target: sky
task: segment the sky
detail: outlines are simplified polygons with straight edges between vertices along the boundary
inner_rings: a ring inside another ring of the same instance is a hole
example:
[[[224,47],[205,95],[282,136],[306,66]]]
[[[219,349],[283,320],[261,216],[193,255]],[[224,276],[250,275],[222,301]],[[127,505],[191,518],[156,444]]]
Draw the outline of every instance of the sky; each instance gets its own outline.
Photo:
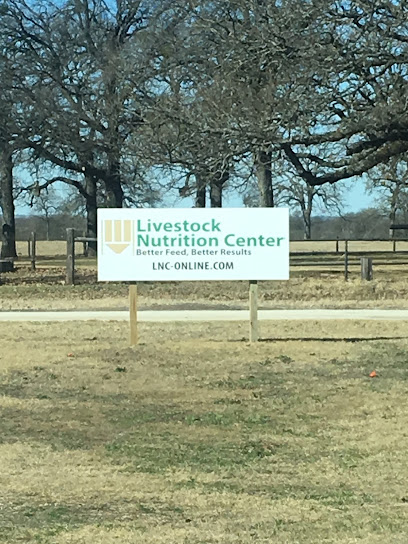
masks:
[[[347,188],[344,192],[344,213],[354,213],[367,208],[376,206],[375,195],[371,195],[366,193],[364,180],[360,178],[356,178],[348,183]],[[242,207],[242,198],[234,194],[230,195],[227,194],[223,199],[223,207]],[[194,203],[192,198],[182,198],[175,197],[169,200],[169,207],[192,207]]]
[[[375,206],[375,195],[366,194],[364,181],[361,178],[348,182],[348,188],[345,192],[344,205],[343,213],[353,213],[370,207]],[[192,198],[185,198],[181,199],[176,194],[173,198],[169,197],[167,207],[184,208],[192,207],[194,203]],[[233,193],[232,195],[226,195],[223,203],[224,207],[243,207],[242,198]],[[16,215],[28,215],[33,213],[32,209],[22,201],[18,200],[16,204]]]
[[[347,192],[347,196],[345,199],[345,212],[356,212],[360,210],[375,206],[375,195],[370,195],[366,193],[364,183],[361,181],[357,181],[350,185],[351,189]]]

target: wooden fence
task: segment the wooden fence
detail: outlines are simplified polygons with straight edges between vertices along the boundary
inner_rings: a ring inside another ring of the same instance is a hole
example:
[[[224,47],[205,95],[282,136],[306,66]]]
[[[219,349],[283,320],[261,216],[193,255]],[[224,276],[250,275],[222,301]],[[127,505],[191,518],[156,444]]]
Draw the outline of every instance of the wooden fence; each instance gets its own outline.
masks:
[[[373,267],[408,266],[408,238],[386,239],[375,238],[367,240],[316,240],[312,241],[302,240],[291,242],[292,250],[290,254],[290,263],[291,269],[300,272],[307,269],[323,273],[343,274],[345,281],[349,279],[351,269],[354,275],[358,269],[364,279],[371,279],[373,275]],[[83,254],[87,255],[87,247],[90,242],[96,242],[96,238],[91,238],[84,236],[77,236],[75,230],[71,228],[67,230],[66,249],[66,284],[75,285],[75,263],[77,255],[75,253],[75,244],[79,242],[83,244]],[[40,255],[38,259],[38,240],[34,231],[27,242],[28,265],[34,272],[43,259],[48,261],[46,266],[54,267],[58,265],[49,263],[50,259],[57,260],[61,258],[62,254],[58,253],[59,257],[49,255],[45,258],[43,246],[40,246]],[[7,260],[2,271],[5,272],[13,267],[14,263]],[[369,244],[376,244],[382,249],[370,249]],[[25,262],[25,256],[21,255],[18,261]],[[306,246],[308,250],[302,250],[302,246]],[[297,247],[293,251],[293,245]],[[63,254],[65,249],[61,248]]]
[[[383,265],[396,265],[395,257],[398,265],[408,265],[408,250],[397,249],[397,242],[408,242],[408,239],[374,239],[359,241],[342,240],[338,239],[334,240],[298,241],[295,242],[324,243],[333,243],[333,251],[299,251],[290,253],[290,267],[307,268],[318,267],[327,271],[341,267],[346,281],[349,279],[351,265],[358,265],[360,269],[361,278],[369,281],[373,279],[373,257],[377,258],[375,263]],[[76,237],[74,229],[67,229],[67,250],[66,283],[69,285],[75,285],[75,242],[88,242],[97,241],[94,238]],[[352,242],[368,243],[385,242],[390,245],[389,251],[380,251],[358,250],[350,251],[349,247]],[[387,253],[393,255],[392,261],[387,261]],[[401,261],[400,256],[406,256],[405,261]]]
[[[66,285],[75,285],[75,242],[81,242],[85,244],[91,242],[95,242],[98,240],[96,238],[84,237],[75,237],[75,229],[69,228],[67,231],[67,250],[66,273]],[[86,251],[86,246],[84,246],[84,254]]]

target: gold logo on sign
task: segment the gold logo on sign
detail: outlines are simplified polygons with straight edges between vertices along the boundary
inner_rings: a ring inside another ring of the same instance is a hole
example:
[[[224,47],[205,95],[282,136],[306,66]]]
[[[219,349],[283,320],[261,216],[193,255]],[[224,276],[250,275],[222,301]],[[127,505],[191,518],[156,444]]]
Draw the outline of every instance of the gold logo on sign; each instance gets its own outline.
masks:
[[[117,254],[121,253],[131,245],[132,241],[132,220],[104,220],[104,237],[106,245]]]

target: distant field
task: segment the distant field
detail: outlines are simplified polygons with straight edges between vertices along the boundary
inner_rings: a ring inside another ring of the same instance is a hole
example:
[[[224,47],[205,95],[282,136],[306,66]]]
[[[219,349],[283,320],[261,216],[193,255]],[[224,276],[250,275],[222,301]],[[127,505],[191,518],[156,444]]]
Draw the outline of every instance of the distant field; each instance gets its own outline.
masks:
[[[297,544],[405,544],[408,532],[407,495],[408,414],[406,408],[408,370],[406,362],[408,323],[271,323],[262,323],[262,343],[247,345],[248,324],[230,323],[143,325],[141,329],[142,344],[134,349],[127,348],[127,325],[112,323],[48,324],[0,324],[2,347],[0,354],[0,455],[1,471],[0,502],[0,544],[53,544]],[[379,378],[368,377],[375,369]]]
[[[36,249],[38,257],[51,257],[66,256],[66,241],[38,241],[36,244]],[[24,258],[28,258],[28,246],[27,242],[18,241],[16,244],[17,246],[17,252],[20,257]],[[83,251],[83,243],[76,243],[76,253],[81,254]]]
[[[312,241],[295,241],[290,243],[290,250],[293,252],[308,252],[313,251],[320,252],[335,251],[336,247],[336,240],[328,242]],[[37,244],[37,255],[43,257],[49,257],[62,256],[66,254],[66,241],[39,241]],[[392,241],[375,242],[355,241],[349,241],[349,251],[392,251]],[[17,242],[17,252],[22,257],[27,257],[28,253],[27,242]],[[403,241],[397,242],[397,249],[408,251],[408,242]],[[76,243],[76,251],[79,255],[83,250],[83,243]],[[344,242],[339,241],[339,250],[344,252]]]
[[[316,241],[295,241],[290,243],[290,250],[294,252],[307,252],[311,251],[322,252],[336,251],[336,241],[322,241],[324,242]],[[348,251],[392,251],[393,245],[393,241],[381,241],[377,242],[363,241],[348,241]],[[408,250],[408,241],[397,241],[397,250]],[[339,241],[339,251],[343,253],[345,246],[344,241]]]

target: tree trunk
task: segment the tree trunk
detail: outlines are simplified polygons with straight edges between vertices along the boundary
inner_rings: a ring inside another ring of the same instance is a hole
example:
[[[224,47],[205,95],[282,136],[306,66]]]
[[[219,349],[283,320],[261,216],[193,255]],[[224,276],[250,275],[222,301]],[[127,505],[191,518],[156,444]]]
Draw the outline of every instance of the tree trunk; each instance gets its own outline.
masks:
[[[201,178],[201,176],[196,175],[196,182],[197,186],[196,188],[195,207],[198,208],[205,208],[206,206],[206,180]]]
[[[120,163],[119,159],[114,159],[110,161],[109,168],[109,173],[108,178],[105,182],[106,196],[106,201],[107,207],[112,208],[123,208],[123,198],[124,196],[122,186],[122,182],[120,172]]]
[[[257,151],[255,155],[255,165],[260,197],[259,199],[260,207],[274,207],[274,201],[271,166],[272,158],[271,152]]]
[[[87,176],[85,179],[86,199],[86,211],[87,229],[86,236],[92,238],[97,238],[97,181],[95,177],[91,176]],[[97,242],[88,242],[88,256],[93,257],[97,256]]]
[[[210,196],[211,208],[222,208],[222,197],[223,187],[229,177],[229,173],[225,172],[221,174],[219,173],[210,181]]]
[[[98,178],[88,173],[85,167],[84,182],[84,190],[81,194],[85,199],[87,228],[86,229],[86,237],[93,238],[97,238],[97,184]],[[92,130],[90,137],[90,148],[84,152],[79,153],[79,157],[83,165],[89,164],[93,164],[94,160],[94,154],[90,149],[92,149],[92,143],[94,139],[94,133]],[[95,257],[97,253],[97,242],[88,242],[87,251],[87,256]],[[78,139],[80,133],[79,126],[78,128]]]
[[[391,238],[395,237],[395,231],[390,227],[395,224],[397,209],[398,211],[398,200],[400,191],[400,187],[399,183],[396,183],[391,195],[390,209],[389,218],[389,237]]]
[[[307,240],[311,240],[311,231],[312,227],[311,222],[311,215],[309,211],[303,215],[304,227],[304,239]]]
[[[15,211],[13,191],[13,166],[12,153],[8,150],[2,150],[0,158],[0,202],[3,216],[2,237],[2,244],[0,256],[0,259],[11,258],[17,257],[15,239]]]
[[[312,213],[314,193],[314,188],[308,184],[306,189],[307,195],[307,203],[303,205],[302,212],[303,219],[304,225],[304,240],[311,240],[312,232],[312,217],[311,219]]]
[[[211,208],[221,208],[222,206],[222,184],[221,184],[217,181],[212,181],[210,185],[210,196]]]

